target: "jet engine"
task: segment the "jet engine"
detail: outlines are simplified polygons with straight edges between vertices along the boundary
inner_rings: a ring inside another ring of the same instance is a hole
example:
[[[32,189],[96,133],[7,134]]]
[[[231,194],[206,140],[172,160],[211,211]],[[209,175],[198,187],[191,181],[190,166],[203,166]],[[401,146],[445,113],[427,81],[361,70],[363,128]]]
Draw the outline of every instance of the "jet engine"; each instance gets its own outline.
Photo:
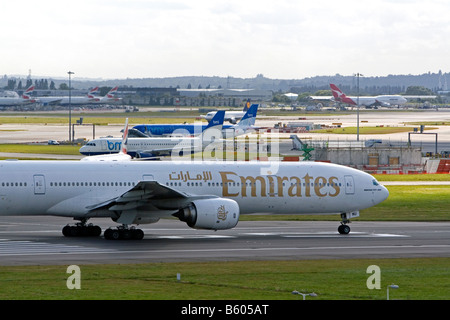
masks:
[[[186,207],[183,208],[173,215],[183,221],[187,223],[189,227],[197,229],[219,230],[230,229],[236,226],[238,222],[240,213],[239,207],[236,201],[230,199],[220,198],[216,198],[214,199],[209,199],[195,200]]]

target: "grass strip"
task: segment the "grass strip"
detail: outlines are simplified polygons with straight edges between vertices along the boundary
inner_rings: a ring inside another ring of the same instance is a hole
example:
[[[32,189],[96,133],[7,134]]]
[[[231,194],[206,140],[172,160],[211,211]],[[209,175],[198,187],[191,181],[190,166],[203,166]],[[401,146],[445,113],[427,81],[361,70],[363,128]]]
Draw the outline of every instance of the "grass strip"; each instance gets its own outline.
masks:
[[[291,291],[315,292],[317,297],[307,299],[322,300],[386,300],[386,287],[391,284],[396,284],[400,288],[390,293],[390,299],[411,300],[446,300],[450,298],[450,279],[449,274],[450,258],[410,258],[406,259],[312,260],[270,261],[236,261],[177,263],[158,263],[119,265],[80,265],[81,290],[68,290],[66,283],[71,273],[67,274],[67,266],[22,266],[0,267],[0,299],[67,300],[79,299],[106,300],[186,300],[218,299],[265,300],[298,300],[299,296],[293,295]],[[372,265],[377,265],[380,269],[380,289],[368,289],[367,280],[373,274],[366,269]],[[177,273],[181,274],[181,280],[177,282]]]

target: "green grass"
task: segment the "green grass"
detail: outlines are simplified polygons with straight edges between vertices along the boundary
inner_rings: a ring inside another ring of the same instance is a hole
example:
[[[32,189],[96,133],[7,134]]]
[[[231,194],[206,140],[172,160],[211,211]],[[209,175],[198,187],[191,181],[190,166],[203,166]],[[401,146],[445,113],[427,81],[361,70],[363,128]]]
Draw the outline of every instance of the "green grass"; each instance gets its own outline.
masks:
[[[123,125],[127,116],[129,119],[129,124],[132,125],[157,123],[182,123],[186,122],[191,123],[198,122],[202,122],[206,123],[206,120],[195,117],[190,117],[178,115],[175,117],[161,116],[161,114],[155,115],[155,114],[147,116],[140,115],[140,117],[129,117],[124,112],[123,116],[118,117],[117,115],[108,117],[102,116],[97,117],[80,115],[72,115],[72,123],[76,123],[79,118],[83,117],[83,124],[110,125]],[[58,125],[64,125],[68,123],[68,116],[27,116],[23,117],[0,117],[0,124],[41,124],[45,125],[49,124]]]
[[[353,221],[450,221],[450,186],[442,185],[422,185],[400,186],[391,185],[393,186],[386,186],[390,193],[389,197],[383,202],[373,207],[366,209],[360,211],[360,217],[353,219]],[[280,220],[289,221],[340,221],[340,215],[240,215],[240,221],[256,221],[260,220],[269,221],[276,221]]]
[[[404,175],[392,174],[376,174],[372,175],[380,182],[387,181],[450,181],[450,174],[408,174]]]
[[[361,211],[361,220],[368,221],[450,221],[450,186],[434,186],[422,185],[420,186],[386,186],[390,193],[388,199],[378,205]]]
[[[30,153],[43,154],[66,155],[80,155],[79,150],[80,146],[76,145],[72,146],[73,145],[41,145],[35,144],[37,145],[19,144],[0,144],[0,152],[17,153]]]
[[[386,286],[394,283],[399,285],[399,289],[391,291],[390,298],[403,300],[410,299],[445,300],[450,298],[450,278],[448,272],[450,265],[450,258],[414,258],[406,259],[317,260],[217,262],[159,263],[124,265],[81,265],[81,290],[69,290],[66,285],[68,277],[67,266],[22,266],[0,267],[0,299],[66,300],[77,299],[134,300],[149,299],[172,300],[200,300],[204,299],[245,300],[298,300],[302,297],[290,294],[293,290],[318,293],[317,297],[307,299],[322,300],[386,300]],[[371,264],[381,267],[381,289],[368,289],[366,282],[371,273],[367,274],[367,269]],[[176,273],[181,273],[181,281],[177,281]]]

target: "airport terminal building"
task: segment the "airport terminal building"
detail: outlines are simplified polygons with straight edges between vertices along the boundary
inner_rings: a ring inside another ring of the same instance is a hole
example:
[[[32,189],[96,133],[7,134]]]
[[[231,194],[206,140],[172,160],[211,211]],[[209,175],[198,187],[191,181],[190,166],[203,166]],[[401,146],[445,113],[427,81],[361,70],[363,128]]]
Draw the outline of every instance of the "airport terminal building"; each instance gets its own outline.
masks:
[[[124,104],[151,105],[170,106],[222,106],[239,107],[248,99],[256,103],[270,101],[273,94],[271,90],[243,89],[190,89],[168,88],[119,88],[118,92],[118,96],[123,98]]]

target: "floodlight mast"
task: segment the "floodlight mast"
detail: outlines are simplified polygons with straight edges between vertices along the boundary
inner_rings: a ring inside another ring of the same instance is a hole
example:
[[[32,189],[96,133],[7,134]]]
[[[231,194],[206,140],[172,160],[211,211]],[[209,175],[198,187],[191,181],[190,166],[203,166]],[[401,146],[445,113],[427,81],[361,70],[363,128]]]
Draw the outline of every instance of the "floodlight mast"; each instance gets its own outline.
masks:
[[[72,145],[72,139],[71,122],[71,75],[75,73],[71,71],[68,72],[69,78],[69,141]]]

